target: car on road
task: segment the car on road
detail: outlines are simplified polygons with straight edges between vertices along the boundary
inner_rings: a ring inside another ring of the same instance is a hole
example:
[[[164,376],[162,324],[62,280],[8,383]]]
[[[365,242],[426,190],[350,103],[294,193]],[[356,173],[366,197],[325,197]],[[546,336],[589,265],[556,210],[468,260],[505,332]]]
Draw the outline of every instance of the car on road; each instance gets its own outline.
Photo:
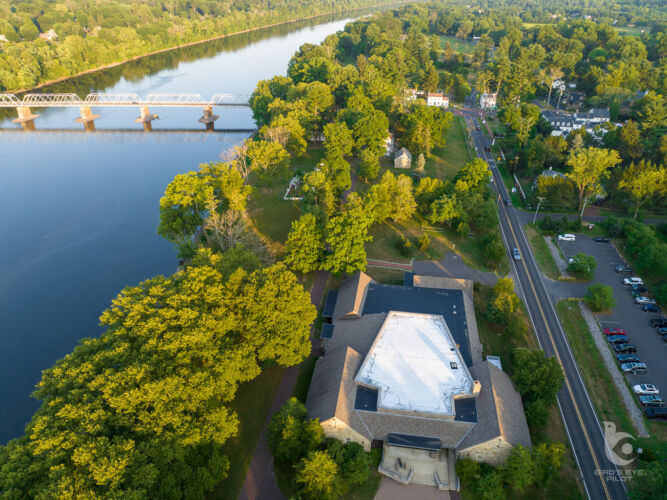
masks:
[[[663,406],[664,404],[663,398],[661,396],[653,395],[648,395],[644,396],[640,396],[639,399],[640,403],[647,406]]]
[[[603,333],[606,335],[625,335],[627,334],[625,330],[620,328],[614,328],[608,327],[603,329]]]
[[[521,256],[518,248],[514,248],[512,251],[512,255],[513,259],[517,261],[521,260]]]
[[[648,297],[642,296],[637,296],[639,297],[635,297],[634,302],[637,304],[655,304],[656,302],[655,300]]]
[[[643,285],[643,281],[641,278],[637,277],[632,277],[628,278],[624,278],[623,281],[624,285],[628,286],[637,285]]]
[[[646,305],[642,305],[642,310],[645,312],[657,313],[661,312],[661,308],[654,304],[644,304]]]
[[[630,274],[632,273],[632,269],[629,266],[625,265],[619,265],[615,267],[615,272],[621,274]]]
[[[567,233],[565,234],[558,235],[558,240],[563,241],[575,241],[576,239],[576,235]]]
[[[620,366],[621,370],[626,373],[630,373],[635,374],[640,373],[644,373],[648,371],[648,368],[646,364],[641,362],[632,362],[630,363],[625,363]]]
[[[593,240],[596,242],[610,242],[610,239],[606,237],[595,237]]]
[[[626,343],[629,341],[628,340],[627,336],[623,335],[612,335],[607,337],[607,339],[611,345],[612,344]]]
[[[667,327],[667,318],[653,318],[649,319],[649,324],[650,326],[655,328],[662,327]]]
[[[505,205],[508,206],[512,206],[512,203],[510,199],[505,199],[503,200]]]
[[[648,418],[661,418],[666,419],[667,417],[667,408],[659,407],[650,407],[645,409],[645,413]]]
[[[615,352],[620,353],[633,353],[637,352],[637,347],[633,344],[625,343],[623,344],[613,344],[612,346]]]
[[[660,393],[658,388],[653,384],[639,384],[633,386],[633,390],[635,394],[640,395],[649,395],[653,394],[657,395]]]
[[[617,356],[617,360],[621,363],[637,362],[641,362],[640,358],[637,355],[633,354],[620,354],[618,355]]]

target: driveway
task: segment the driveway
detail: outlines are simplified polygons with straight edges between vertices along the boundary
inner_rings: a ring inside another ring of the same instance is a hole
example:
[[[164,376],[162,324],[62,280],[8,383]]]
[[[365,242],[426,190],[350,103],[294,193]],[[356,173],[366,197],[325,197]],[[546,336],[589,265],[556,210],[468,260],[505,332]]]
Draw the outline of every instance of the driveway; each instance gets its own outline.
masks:
[[[667,391],[667,365],[664,361],[667,354],[667,345],[657,333],[655,329],[650,327],[648,323],[649,319],[661,315],[652,313],[646,313],[642,311],[641,306],[635,304],[629,287],[623,285],[622,279],[632,275],[619,275],[614,270],[615,266],[624,262],[622,258],[611,243],[599,243],[587,236],[577,234],[575,242],[558,241],[565,257],[569,258],[580,252],[594,256],[597,262],[593,283],[601,283],[612,287],[617,304],[610,315],[598,315],[598,319],[602,327],[614,327],[626,329],[630,342],[637,346],[637,356],[648,365],[649,373],[641,375],[628,375],[628,380],[631,385],[646,383],[655,383],[662,391]],[[565,283],[563,288],[571,288],[573,296],[583,296],[581,284],[571,283]]]
[[[443,260],[439,261],[413,261],[413,269],[415,274],[429,276],[441,276],[453,278],[469,279],[475,281],[488,285],[494,285],[497,281],[497,277],[494,273],[481,271],[467,266],[457,254],[448,251]]]

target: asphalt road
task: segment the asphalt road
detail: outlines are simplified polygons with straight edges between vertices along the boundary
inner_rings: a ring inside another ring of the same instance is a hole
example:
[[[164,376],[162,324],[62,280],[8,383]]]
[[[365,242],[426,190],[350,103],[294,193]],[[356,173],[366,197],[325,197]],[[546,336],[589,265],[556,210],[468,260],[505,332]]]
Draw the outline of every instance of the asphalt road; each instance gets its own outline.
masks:
[[[593,282],[612,286],[617,305],[610,314],[599,318],[600,323],[604,327],[622,328],[626,330],[630,342],[637,346],[637,356],[648,366],[649,372],[641,375],[628,375],[627,379],[631,385],[647,383],[653,383],[663,390],[667,390],[667,366],[664,361],[667,350],[667,345],[652,327],[648,323],[650,318],[661,317],[660,314],[643,312],[640,305],[635,304],[631,292],[631,287],[623,285],[622,279],[633,275],[621,275],[614,272],[614,267],[625,262],[611,243],[604,243],[594,242],[592,238],[578,234],[575,242],[558,241],[559,245],[565,257],[569,259],[580,252],[595,257],[597,264]]]
[[[518,248],[523,258],[519,261],[512,261],[519,288],[523,296],[540,345],[548,356],[556,356],[565,371],[565,382],[558,396],[558,403],[587,494],[590,499],[622,499],[627,497],[624,483],[615,464],[607,457],[608,445],[579,372],[554,308],[550,300],[514,208],[505,206],[501,199],[510,199],[491,154],[483,151],[488,139],[474,127],[476,118],[466,117],[470,132],[478,156],[486,160],[493,174],[495,189],[498,193],[498,208],[501,230],[511,260],[511,249]]]

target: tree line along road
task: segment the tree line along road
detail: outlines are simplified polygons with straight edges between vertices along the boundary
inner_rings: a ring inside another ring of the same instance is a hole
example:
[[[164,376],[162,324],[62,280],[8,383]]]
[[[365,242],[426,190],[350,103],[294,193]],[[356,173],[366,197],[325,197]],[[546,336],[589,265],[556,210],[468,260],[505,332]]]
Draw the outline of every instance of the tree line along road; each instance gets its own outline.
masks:
[[[553,306],[549,298],[535,261],[514,208],[507,206],[501,201],[509,196],[492,155],[484,150],[485,137],[469,125],[469,130],[477,155],[488,163],[491,169],[498,198],[498,213],[504,241],[509,253],[514,248],[519,248],[522,258],[518,261],[512,260],[513,268],[539,343],[547,356],[556,356],[563,369],[566,380],[558,395],[559,407],[588,498],[614,500],[628,498],[623,478],[615,463],[609,458],[614,456],[605,437],[604,431],[598,419]]]

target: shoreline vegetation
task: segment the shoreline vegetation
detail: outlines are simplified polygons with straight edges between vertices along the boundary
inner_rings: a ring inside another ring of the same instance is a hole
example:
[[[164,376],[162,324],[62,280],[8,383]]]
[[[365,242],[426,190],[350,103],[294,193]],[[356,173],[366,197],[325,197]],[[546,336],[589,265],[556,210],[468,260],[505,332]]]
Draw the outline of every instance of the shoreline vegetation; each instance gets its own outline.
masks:
[[[75,74],[45,81],[34,86],[17,89],[5,89],[2,93],[22,94],[87,75],[117,67],[128,63],[164,53],[212,42],[223,39],[272,28],[274,27],[296,23],[310,20],[331,15],[381,8],[397,7],[412,3],[417,0],[407,0],[399,2],[380,2],[372,4],[365,4],[354,7],[324,12],[307,16],[299,17],[246,29],[229,33],[221,34],[203,39],[187,42],[156,50],[114,62],[81,71]]]

